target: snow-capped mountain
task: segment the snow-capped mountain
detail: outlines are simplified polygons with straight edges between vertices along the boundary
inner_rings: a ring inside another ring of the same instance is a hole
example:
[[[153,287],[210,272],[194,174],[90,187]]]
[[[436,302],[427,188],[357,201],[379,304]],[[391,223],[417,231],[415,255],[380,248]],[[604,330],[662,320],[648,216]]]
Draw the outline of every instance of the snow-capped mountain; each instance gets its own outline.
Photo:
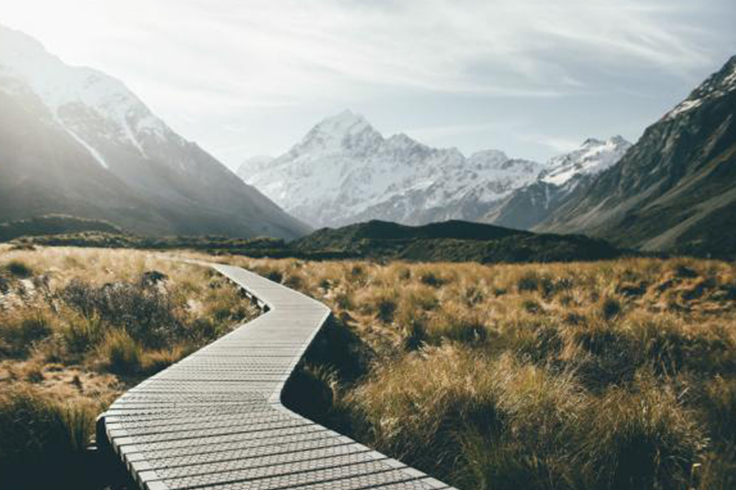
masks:
[[[401,133],[386,138],[369,124],[364,117],[346,111],[319,123],[287,153],[272,160],[257,159],[244,162],[238,173],[248,183],[255,186],[293,215],[315,226],[338,226],[371,219],[381,219],[407,224],[419,224],[448,219],[476,220],[489,212],[495,204],[517,189],[535,181],[544,168],[538,163],[510,158],[496,150],[483,151],[466,158],[458,149],[435,149],[420,143]]]
[[[0,155],[2,159],[0,189],[0,219],[18,219],[40,214],[64,212],[90,218],[106,218],[130,230],[150,234],[171,233],[184,234],[217,233],[242,236],[269,235],[290,238],[303,234],[308,229],[250,186],[246,185],[224,166],[196,145],[177,135],[120,81],[96,70],[67,65],[29,36],[0,26]]]
[[[580,185],[617,163],[633,145],[620,136],[615,136],[606,140],[588,139],[576,150],[553,158],[546,164],[544,170],[537,181],[514,192],[486,216],[483,221],[503,226],[521,229],[530,229],[548,217],[570,198],[580,191]]]

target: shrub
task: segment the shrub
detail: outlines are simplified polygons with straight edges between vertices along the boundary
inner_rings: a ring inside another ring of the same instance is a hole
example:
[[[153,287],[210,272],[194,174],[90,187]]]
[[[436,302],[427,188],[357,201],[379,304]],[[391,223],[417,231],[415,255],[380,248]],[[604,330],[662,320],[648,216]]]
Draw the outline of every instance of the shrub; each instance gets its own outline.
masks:
[[[288,287],[293,289],[300,290],[303,286],[305,282],[301,274],[296,271],[291,271],[283,280],[283,284]]]
[[[34,272],[32,268],[24,262],[19,260],[12,260],[6,264],[5,263],[4,269],[11,275],[18,278],[28,278],[33,276]]]
[[[397,295],[394,290],[386,288],[377,288],[373,290],[362,291],[359,300],[361,304],[361,310],[369,314],[374,314],[381,321],[385,323],[390,323],[393,319],[397,306]]]
[[[308,362],[303,364],[295,372],[284,394],[284,401],[285,405],[316,422],[330,425],[340,432],[352,432],[353,426],[359,423],[350,413],[344,399],[345,392],[339,375],[335,369],[325,366],[318,366]]]
[[[697,488],[704,490],[731,490],[736,488],[736,446],[732,445],[719,448],[718,452],[710,452],[704,456],[702,466],[693,471],[695,479],[698,483]]]
[[[184,358],[195,350],[194,345],[184,345],[180,344],[171,348],[143,352],[140,362],[140,368],[146,375],[150,376],[166,368]]]
[[[50,318],[45,311],[30,309],[10,313],[6,313],[0,317],[0,355],[19,357],[25,356],[37,342],[49,336],[53,331]]]
[[[539,290],[540,283],[540,279],[537,273],[533,272],[526,272],[518,279],[517,284],[517,288],[518,292],[531,292]]]
[[[33,383],[41,383],[45,378],[42,370],[39,365],[35,364],[26,369],[25,375],[28,382]]]
[[[608,321],[612,320],[619,316],[622,310],[621,304],[619,300],[611,297],[607,297],[602,301],[601,308],[601,314],[604,319]]]
[[[446,283],[447,280],[438,276],[434,271],[420,271],[419,278],[420,282],[426,285],[434,287],[439,287]]]
[[[62,296],[67,304],[75,308],[88,318],[98,317],[105,322],[115,326],[124,328],[133,338],[150,348],[159,348],[171,342],[184,331],[184,327],[176,314],[176,306],[170,296],[156,287],[151,287],[142,281],[131,283],[108,283],[98,288],[85,281],[74,279],[62,290]]]
[[[436,344],[441,343],[443,339],[447,339],[470,344],[483,342],[488,336],[488,332],[484,321],[481,314],[474,310],[467,309],[461,306],[456,306],[452,308],[447,308],[437,315],[432,318],[428,327],[428,333],[432,340]]]
[[[434,290],[428,287],[415,286],[402,291],[400,307],[410,311],[426,311],[435,309],[439,304],[436,293]]]
[[[727,380],[719,376],[707,383],[704,391],[702,403],[711,432],[710,436],[715,441],[736,448],[736,379],[731,379]]]

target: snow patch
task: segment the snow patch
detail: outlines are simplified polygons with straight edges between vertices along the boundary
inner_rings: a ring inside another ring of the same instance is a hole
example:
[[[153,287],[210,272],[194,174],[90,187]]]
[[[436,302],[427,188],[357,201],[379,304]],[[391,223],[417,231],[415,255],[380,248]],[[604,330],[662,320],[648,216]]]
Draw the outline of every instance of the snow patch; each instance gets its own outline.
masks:
[[[544,182],[558,186],[562,186],[569,182],[576,176],[586,174],[592,175],[600,173],[618,162],[632,145],[622,137],[616,136],[603,141],[595,139],[587,139],[581,147],[574,151],[554,158],[549,161],[544,175],[539,179]]]
[[[696,108],[702,105],[703,101],[702,99],[688,99],[681,103],[674,109],[668,113],[667,117],[670,119]]]
[[[86,149],[99,164],[105,169],[109,169],[109,165],[101,154],[94,148],[85,141],[78,135],[70,129],[63,125],[62,124],[63,129],[75,140]]]

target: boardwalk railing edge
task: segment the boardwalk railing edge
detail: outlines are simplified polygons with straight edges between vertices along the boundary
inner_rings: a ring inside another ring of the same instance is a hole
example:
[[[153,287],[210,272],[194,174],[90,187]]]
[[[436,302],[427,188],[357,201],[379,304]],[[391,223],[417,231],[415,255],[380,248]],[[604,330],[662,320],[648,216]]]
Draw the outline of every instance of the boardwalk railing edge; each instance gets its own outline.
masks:
[[[332,312],[326,305],[300,292],[291,289],[238,267],[223,264],[192,260],[182,260],[193,265],[211,268],[237,285],[247,297],[256,302],[263,312],[260,316],[249,322],[240,325],[227,334],[137,385],[115,401],[108,410],[98,418],[97,435],[98,446],[108,448],[120,459],[134,481],[144,490],[177,490],[186,486],[173,488],[166,483],[166,479],[153,462],[148,459],[142,445],[156,443],[155,437],[144,435],[141,439],[126,426],[129,414],[133,414],[133,421],[138,424],[164,419],[155,419],[158,410],[163,410],[158,401],[148,407],[135,397],[147,395],[149,388],[156,386],[156,381],[166,380],[167,373],[186,367],[188,361],[229,338],[234,338],[256,321],[264,322],[264,318],[281,310],[277,296],[287,290],[294,298],[299,297],[305,307],[314,308],[310,313],[321,312],[312,329],[295,351],[292,359],[286,361],[288,366],[284,373],[273,379],[273,387],[268,388],[266,403],[273,410],[305,426],[311,426],[326,436],[333,437],[343,446],[348,446],[353,452],[365,455],[365,459],[378,462],[394,473],[400,473],[406,477],[397,479],[395,483],[377,483],[364,486],[351,486],[350,488],[452,489],[453,488],[397,460],[390,458],[347,437],[324,427],[290,410],[282,404],[282,397],[286,384],[318,334],[331,318]],[[337,479],[320,481],[273,487],[276,488],[349,488],[340,484],[342,480]],[[247,488],[236,481],[231,487],[224,483],[218,483],[211,486],[200,484],[190,485],[199,488]],[[346,482],[354,478],[348,473],[344,478]],[[198,414],[196,419],[185,423],[200,423]],[[191,436],[185,436],[195,442],[196,432]],[[239,467],[235,466],[229,472],[238,471]],[[260,283],[261,287],[254,287],[253,282]],[[277,292],[269,297],[270,291]]]

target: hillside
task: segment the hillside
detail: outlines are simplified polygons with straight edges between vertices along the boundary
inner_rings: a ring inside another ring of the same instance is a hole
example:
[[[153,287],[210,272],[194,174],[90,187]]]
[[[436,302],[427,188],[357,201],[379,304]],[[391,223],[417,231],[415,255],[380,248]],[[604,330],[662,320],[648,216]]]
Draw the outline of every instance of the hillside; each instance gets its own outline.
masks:
[[[98,220],[84,219],[70,216],[58,215],[47,215],[24,220],[17,220],[4,223],[0,223],[0,242],[6,242],[21,237],[42,236],[86,232],[121,233],[120,228],[106,221]]]
[[[291,243],[290,247],[295,251],[303,254],[332,252],[348,258],[400,259],[415,261],[450,261],[461,262],[472,261],[484,263],[507,262],[545,262],[579,260],[597,260],[619,256],[621,252],[604,241],[580,236],[564,236],[526,232],[484,224],[456,221],[450,221],[415,227],[374,220],[337,229],[324,228]]]
[[[0,200],[0,221],[23,219],[48,214],[66,214],[93,219],[104,219],[133,232],[147,235],[216,233],[231,236],[251,237],[264,235],[290,239],[305,234],[309,228],[287,214],[255,189],[245,184],[224,166],[195,143],[185,140],[151,112],[122,82],[96,70],[66,65],[35,40],[21,33],[0,26]]]
[[[622,246],[633,247],[648,251],[670,251],[727,257],[736,255],[736,239],[728,231],[736,228],[736,57],[732,57],[720,71],[712,75],[684,101],[646,130],[642,138],[619,163],[595,178],[585,190],[563,205],[554,214],[539,225],[535,230],[565,233],[584,233],[604,238]]]

